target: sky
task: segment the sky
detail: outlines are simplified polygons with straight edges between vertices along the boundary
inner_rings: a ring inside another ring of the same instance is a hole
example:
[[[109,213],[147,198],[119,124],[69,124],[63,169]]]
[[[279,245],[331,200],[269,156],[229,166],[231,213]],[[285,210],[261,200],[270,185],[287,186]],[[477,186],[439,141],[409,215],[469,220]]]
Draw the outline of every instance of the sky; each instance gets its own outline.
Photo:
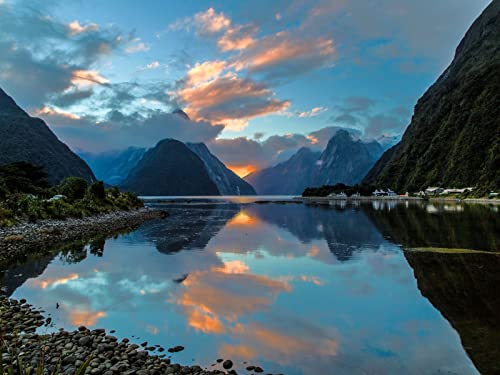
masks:
[[[170,1],[80,0],[76,1],[36,0],[28,1],[0,0],[0,86],[32,115],[43,118],[60,139],[77,152],[100,152],[135,147],[152,147],[163,138],[174,138],[186,142],[205,142],[211,151],[238,174],[243,175],[284,160],[301,147],[323,149],[337,128],[351,128],[360,138],[368,140],[384,136],[400,136],[409,123],[416,101],[451,62],[456,47],[470,25],[490,1],[483,0],[410,0]],[[171,113],[179,107],[189,115],[189,120]]]

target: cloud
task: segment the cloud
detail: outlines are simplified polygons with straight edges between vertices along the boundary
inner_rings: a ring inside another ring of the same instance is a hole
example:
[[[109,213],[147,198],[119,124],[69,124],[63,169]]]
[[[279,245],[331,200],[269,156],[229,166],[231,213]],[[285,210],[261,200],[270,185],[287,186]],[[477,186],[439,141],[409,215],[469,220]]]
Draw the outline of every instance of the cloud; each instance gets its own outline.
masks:
[[[255,40],[253,35],[257,32],[258,28],[252,25],[239,25],[230,28],[218,39],[217,44],[220,50],[224,52],[238,50],[243,50],[249,47],[255,43]]]
[[[404,127],[408,124],[411,113],[407,108],[399,106],[385,111],[377,109],[375,100],[367,97],[357,96],[351,96],[343,99],[334,109],[337,113],[330,117],[330,121],[350,127],[357,127],[359,133],[363,132],[364,138],[369,139],[375,138],[383,134],[387,134],[391,136],[398,135],[404,131]]]
[[[184,106],[187,113],[194,119],[224,124],[228,131],[240,131],[247,126],[250,119],[275,113],[284,113],[291,104],[289,100],[276,98],[273,87],[280,80],[290,78],[330,64],[334,57],[333,39],[311,35],[302,35],[298,30],[284,31],[258,38],[259,27],[253,24],[234,24],[231,19],[222,12],[217,12],[213,7],[192,16],[177,21],[169,26],[170,30],[189,29],[193,28],[198,36],[213,38],[222,52],[233,52],[228,58],[199,62],[190,68],[183,80],[179,81],[176,93],[177,100]],[[310,111],[296,114],[302,117],[313,117],[324,110],[319,107]]]
[[[286,31],[287,32],[279,32],[274,35],[263,38],[253,44],[251,48],[245,50],[236,63],[239,69],[246,68],[251,73],[262,73],[267,79],[276,78],[287,78],[313,70],[331,64],[333,61],[335,51],[332,39],[321,37],[302,37],[297,34]]]
[[[28,108],[39,108],[44,106],[51,97],[59,95],[73,86],[72,80],[75,79],[75,72],[88,72],[95,71],[92,66],[96,64],[103,58],[124,45],[126,38],[121,37],[119,31],[113,28],[102,29],[90,23],[83,25],[79,23],[73,23],[73,33],[68,25],[48,15],[50,10],[48,5],[40,3],[30,6],[26,6],[21,3],[14,7],[8,4],[2,7],[0,14],[0,57],[0,77],[3,88],[16,98],[20,105]],[[93,77],[99,80],[103,77]]]
[[[130,146],[145,147],[153,147],[160,139],[174,138],[184,142],[208,142],[216,138],[224,128],[220,125],[214,127],[209,123],[191,121],[184,119],[177,115],[160,111],[150,111],[145,116],[138,113],[126,114],[116,110],[111,112],[102,121],[90,116],[78,116],[78,118],[72,118],[56,110],[44,110],[37,114],[49,123],[59,138],[71,145],[76,149],[96,152],[100,152],[112,149],[123,149]]]
[[[310,133],[306,135],[300,134],[273,135],[263,140],[263,134],[257,134],[258,138],[251,139],[246,137],[228,138],[217,138],[206,144],[213,153],[234,171],[241,175],[245,175],[252,171],[264,168],[286,160],[301,147],[307,147],[321,152],[326,146],[331,137],[339,130],[343,129],[348,131],[356,137],[360,137],[362,133],[360,130],[335,126],[329,126]]]
[[[286,100],[280,100],[273,97],[273,93],[265,84],[249,79],[241,78],[230,72],[220,76],[221,69],[213,63],[204,63],[194,68],[196,72],[187,78],[187,84],[179,89],[177,93],[179,100],[187,105],[186,111],[190,117],[196,120],[204,120],[216,124],[225,124],[229,130],[238,130],[245,126],[248,119],[284,110],[289,107],[290,102]],[[199,82],[206,78],[210,79],[205,82]]]
[[[211,34],[216,33],[229,27],[231,23],[230,19],[225,16],[223,12],[218,13],[212,8],[210,8],[206,11],[195,14],[193,19],[199,33],[202,34]]]
[[[229,28],[231,24],[231,20],[225,16],[223,12],[218,13],[212,8],[208,8],[206,11],[197,13],[193,16],[178,20],[168,26],[167,29],[172,31],[176,31],[184,29],[188,30],[193,27],[198,35],[203,36],[209,36],[220,32]]]
[[[101,85],[110,82],[105,78],[98,72],[94,70],[76,70],[72,72],[71,84],[78,86],[86,86],[98,84]]]
[[[196,63],[187,73],[186,77],[187,81],[186,85],[196,86],[200,84],[205,83],[211,80],[220,76],[222,72],[226,69],[226,62],[221,60],[216,60],[214,61],[206,61],[202,63]]]
[[[73,36],[91,31],[96,31],[100,28],[97,24],[93,23],[89,23],[85,25],[80,24],[78,20],[76,20],[68,24],[68,26],[69,34]]]
[[[46,106],[42,108],[37,110],[32,114],[35,116],[41,116],[60,117],[66,119],[75,120],[79,120],[81,117],[73,113],[62,110],[56,109]]]
[[[307,15],[301,26],[302,31],[321,30],[325,33],[335,33],[336,37],[346,61],[374,64],[383,63],[388,59],[399,62],[401,69],[412,64],[415,68],[421,68],[423,64],[437,66],[438,71],[447,64],[463,34],[465,28],[469,26],[490,0],[471,1],[465,0],[444,0],[437,3],[431,0],[413,1],[384,0],[368,3],[362,0],[342,1],[319,0],[312,7],[310,2],[303,2],[295,10],[295,17],[301,17],[304,11]],[[375,45],[369,48],[365,48],[368,42]],[[419,64],[414,64],[417,55],[419,59]]]
[[[91,88],[77,89],[76,87],[65,91],[59,94],[55,94],[51,97],[50,101],[55,105],[61,107],[69,107],[73,105],[91,97],[94,93],[93,89]]]
[[[314,117],[315,117],[324,112],[327,111],[327,108],[323,107],[315,107],[310,110],[301,112],[298,112],[297,115],[299,118]]]
[[[130,41],[128,46],[125,49],[126,52],[130,54],[147,51],[151,48],[143,42],[142,42],[140,38],[135,38]]]
[[[148,64],[147,64],[145,68],[151,70],[156,69],[160,67],[160,63],[158,61],[154,61],[152,62]]]
[[[402,116],[398,116],[390,114],[377,114],[368,118],[368,122],[366,127],[364,131],[365,137],[370,138],[374,138],[381,135],[385,133],[392,134],[399,134],[403,132],[405,127],[407,124],[406,117]]]

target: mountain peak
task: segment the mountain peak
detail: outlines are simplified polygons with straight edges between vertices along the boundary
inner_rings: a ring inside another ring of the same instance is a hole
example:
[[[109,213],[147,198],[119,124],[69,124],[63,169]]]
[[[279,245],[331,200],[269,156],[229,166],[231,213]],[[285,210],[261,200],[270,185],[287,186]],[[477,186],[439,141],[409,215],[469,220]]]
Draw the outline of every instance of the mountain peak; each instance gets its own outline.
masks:
[[[178,108],[179,109],[176,109],[171,113],[177,115],[183,118],[184,119],[189,121],[190,119],[190,118],[182,109]]]
[[[1,87],[0,90],[0,115],[18,115],[28,117],[29,115],[18,106],[12,97],[10,97]]]

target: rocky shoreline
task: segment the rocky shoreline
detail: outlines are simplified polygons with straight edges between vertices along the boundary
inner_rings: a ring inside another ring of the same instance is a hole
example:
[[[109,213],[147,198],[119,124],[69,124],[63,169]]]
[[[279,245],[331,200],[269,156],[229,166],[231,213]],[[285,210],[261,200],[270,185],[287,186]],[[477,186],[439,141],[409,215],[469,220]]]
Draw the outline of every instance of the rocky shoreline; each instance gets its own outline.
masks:
[[[0,228],[0,265],[4,265],[16,260],[21,260],[29,253],[49,250],[63,242],[89,239],[98,235],[109,235],[115,232],[133,229],[145,221],[165,216],[166,212],[145,208],[127,211],[116,211],[102,215],[78,219],[74,218],[69,218],[65,220],[45,220],[34,223],[24,222],[9,228]]]
[[[192,366],[182,366],[178,364],[172,364],[161,346],[148,346],[148,342],[140,345],[130,343],[127,337],[120,341],[114,336],[107,334],[104,329],[97,329],[91,330],[83,326],[72,332],[62,330],[49,334],[36,334],[36,328],[51,325],[50,318],[44,318],[41,311],[36,310],[24,300],[8,299],[0,296],[0,350],[3,366],[18,365],[17,360],[22,359],[23,369],[31,368],[34,370],[43,363],[43,374],[74,374],[83,368],[82,374],[104,375],[125,374],[130,375],[169,374],[198,375],[221,374],[237,374],[233,369],[228,372],[221,370],[208,370],[196,365]],[[233,364],[229,360],[220,364],[225,367]],[[169,352],[178,351],[177,347],[169,349]],[[5,367],[2,372],[8,373]]]

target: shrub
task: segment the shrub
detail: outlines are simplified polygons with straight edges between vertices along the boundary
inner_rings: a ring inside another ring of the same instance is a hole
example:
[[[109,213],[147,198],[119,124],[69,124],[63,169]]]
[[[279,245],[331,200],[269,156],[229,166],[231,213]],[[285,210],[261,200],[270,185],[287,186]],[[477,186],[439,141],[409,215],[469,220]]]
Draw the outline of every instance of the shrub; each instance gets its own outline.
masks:
[[[10,193],[27,193],[43,195],[50,186],[47,179],[47,175],[43,168],[44,167],[35,166],[26,162],[19,162],[6,165],[0,167],[0,179],[3,186],[2,190],[6,190]]]
[[[101,201],[105,199],[106,198],[106,194],[104,186],[104,184],[102,181],[98,181],[89,186],[88,191],[87,191],[90,196],[92,199],[101,200]]]
[[[75,177],[68,177],[63,180],[59,185],[57,189],[59,193],[67,197],[71,202],[78,199],[82,199],[85,195],[88,186],[87,182],[83,178]]]

